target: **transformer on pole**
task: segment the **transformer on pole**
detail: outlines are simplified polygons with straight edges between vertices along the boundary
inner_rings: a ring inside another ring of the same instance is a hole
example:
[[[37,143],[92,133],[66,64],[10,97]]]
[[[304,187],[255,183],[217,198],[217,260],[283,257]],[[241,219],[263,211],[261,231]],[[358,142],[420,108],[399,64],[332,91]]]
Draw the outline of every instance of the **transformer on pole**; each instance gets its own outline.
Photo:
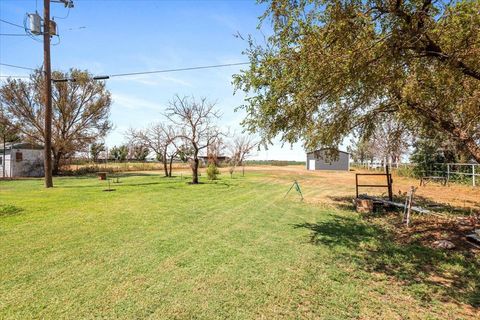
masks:
[[[41,23],[42,19],[38,13],[36,12],[32,14],[28,14],[29,20],[29,28],[31,33],[35,35],[40,35],[42,34]]]

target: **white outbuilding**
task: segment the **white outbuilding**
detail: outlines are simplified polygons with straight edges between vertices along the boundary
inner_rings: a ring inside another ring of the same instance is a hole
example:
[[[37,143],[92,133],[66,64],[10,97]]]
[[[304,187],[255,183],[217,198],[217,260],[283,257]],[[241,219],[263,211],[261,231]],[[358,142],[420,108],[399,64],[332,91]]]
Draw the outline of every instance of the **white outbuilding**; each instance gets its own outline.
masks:
[[[5,177],[11,178],[18,177],[39,177],[44,175],[44,167],[43,160],[44,158],[43,147],[41,146],[28,143],[15,143],[11,144],[6,144],[5,149],[3,149],[3,145],[0,143],[0,178]]]

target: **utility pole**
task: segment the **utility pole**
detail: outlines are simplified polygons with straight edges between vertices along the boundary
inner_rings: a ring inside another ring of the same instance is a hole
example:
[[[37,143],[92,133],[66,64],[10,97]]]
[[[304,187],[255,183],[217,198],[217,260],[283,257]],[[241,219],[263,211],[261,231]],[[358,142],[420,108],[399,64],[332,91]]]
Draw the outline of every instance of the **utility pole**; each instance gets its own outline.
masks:
[[[51,148],[52,142],[52,92],[51,69],[50,46],[50,0],[44,0],[44,26],[43,30],[44,50],[44,62],[45,84],[45,91],[44,95],[45,101],[45,108],[44,149],[44,160],[45,182],[45,187],[49,188],[53,187],[52,168],[52,152]]]
[[[49,188],[53,187],[52,168],[52,90],[51,67],[50,46],[51,36],[56,34],[56,24],[50,20],[50,1],[64,4],[66,8],[73,8],[73,0],[44,0],[43,35],[44,58],[44,62],[43,66],[44,70],[45,86],[44,98],[45,108],[44,135],[44,160],[45,182],[45,187]],[[34,24],[35,30],[34,32],[32,28],[32,34],[37,35],[41,34],[39,21],[38,24]],[[39,16],[36,13],[32,16]]]

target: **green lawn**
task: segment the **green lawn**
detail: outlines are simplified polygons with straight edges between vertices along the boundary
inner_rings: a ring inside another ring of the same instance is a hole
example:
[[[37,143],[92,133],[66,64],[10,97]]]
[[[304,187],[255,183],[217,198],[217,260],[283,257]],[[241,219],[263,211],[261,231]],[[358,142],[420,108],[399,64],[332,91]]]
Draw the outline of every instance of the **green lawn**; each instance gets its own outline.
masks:
[[[261,174],[252,174],[247,177],[232,179],[223,174],[221,181],[189,186],[185,180],[161,178],[157,175],[130,175],[111,185],[116,191],[104,192],[106,185],[95,178],[57,178],[55,189],[44,190],[41,180],[0,181],[0,319],[58,318],[137,318],[266,319],[319,318],[323,319],[474,318],[479,315],[480,297],[479,259],[459,253],[445,253],[418,246],[404,246],[393,243],[387,231],[360,218],[355,212],[299,202],[295,194],[283,200],[288,185],[266,181]]]

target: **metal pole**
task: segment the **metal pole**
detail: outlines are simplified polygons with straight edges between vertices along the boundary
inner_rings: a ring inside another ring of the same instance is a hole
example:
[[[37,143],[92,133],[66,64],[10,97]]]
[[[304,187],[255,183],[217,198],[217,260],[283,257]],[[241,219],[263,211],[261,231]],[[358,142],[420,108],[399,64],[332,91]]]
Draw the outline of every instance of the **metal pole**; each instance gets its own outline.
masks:
[[[49,188],[53,187],[52,168],[52,155],[51,151],[52,141],[52,91],[51,70],[50,47],[50,0],[44,0],[44,24],[43,29],[44,51],[44,63],[45,85],[45,125],[44,157],[45,187]]]
[[[447,183],[449,181],[450,177],[450,165],[451,164],[447,163]]]
[[[386,172],[387,180],[388,192],[389,200],[392,201],[393,201],[392,181],[392,180],[388,164],[385,168]]]
[[[356,174],[356,197],[357,199],[359,194],[358,193],[358,174]]]
[[[475,166],[476,165],[472,164],[472,181],[474,188],[476,185],[476,179],[475,170]]]

